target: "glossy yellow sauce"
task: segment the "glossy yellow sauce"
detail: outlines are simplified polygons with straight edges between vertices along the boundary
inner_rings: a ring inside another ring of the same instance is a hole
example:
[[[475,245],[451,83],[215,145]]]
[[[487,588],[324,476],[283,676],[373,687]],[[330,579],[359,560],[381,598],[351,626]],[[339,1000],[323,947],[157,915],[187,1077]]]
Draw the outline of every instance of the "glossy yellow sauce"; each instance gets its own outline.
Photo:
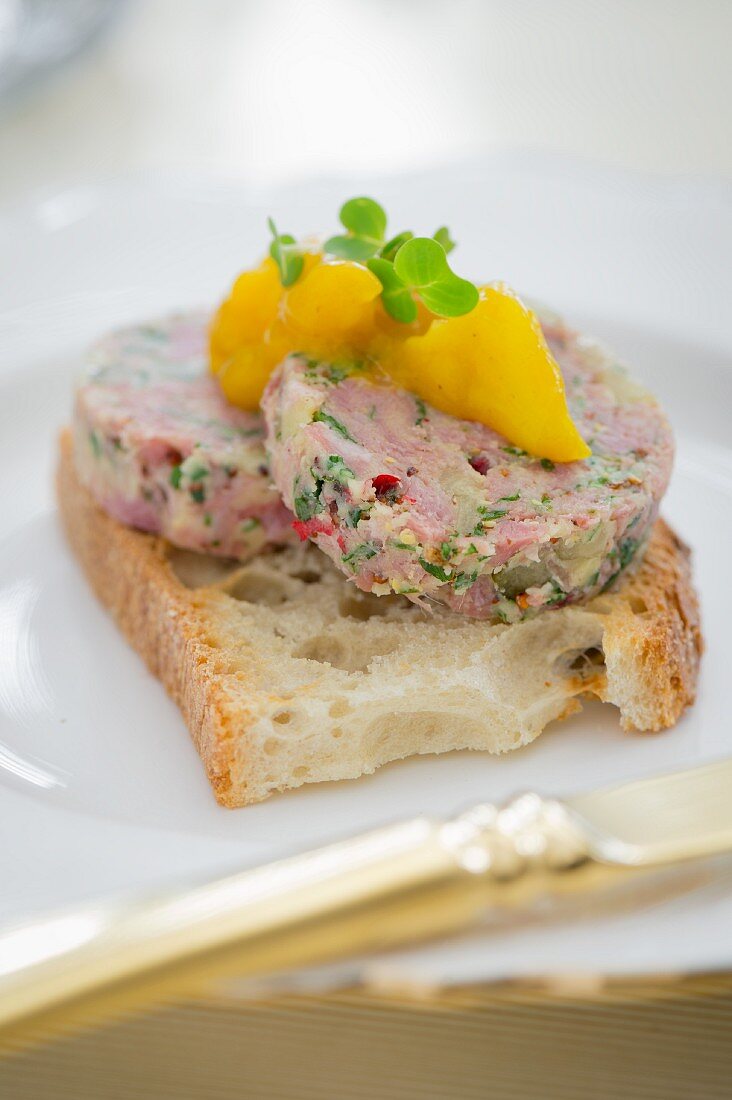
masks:
[[[210,333],[210,364],[229,402],[246,409],[257,409],[270,372],[292,351],[303,352],[315,359],[338,362],[356,359],[375,366],[433,406],[459,418],[485,423],[528,452],[560,463],[585,458],[590,452],[572,421],[567,405],[561,372],[546,343],[537,318],[503,283],[481,288],[479,304],[467,315],[446,319],[434,317],[420,303],[417,321],[406,325],[393,320],[382,307],[380,281],[363,265],[348,261],[325,261],[320,253],[308,253],[299,279],[289,288],[282,287],[276,263],[268,257],[258,268],[241,274],[214,317]]]

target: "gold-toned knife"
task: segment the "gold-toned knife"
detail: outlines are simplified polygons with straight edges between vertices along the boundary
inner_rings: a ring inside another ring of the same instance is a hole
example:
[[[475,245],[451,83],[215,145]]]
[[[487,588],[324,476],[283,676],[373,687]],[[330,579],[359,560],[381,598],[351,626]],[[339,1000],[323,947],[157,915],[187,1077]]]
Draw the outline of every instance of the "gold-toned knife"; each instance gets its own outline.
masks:
[[[527,911],[538,899],[595,894],[614,883],[631,882],[652,871],[732,851],[732,760],[558,801],[524,793],[502,807],[479,805],[450,821],[416,818],[264,867],[158,897],[103,903],[31,923],[0,935],[0,1041],[27,1037],[36,1028],[58,1028],[75,1021],[98,1022],[105,1014],[200,991],[218,977],[259,975],[415,942],[476,926],[493,910]]]

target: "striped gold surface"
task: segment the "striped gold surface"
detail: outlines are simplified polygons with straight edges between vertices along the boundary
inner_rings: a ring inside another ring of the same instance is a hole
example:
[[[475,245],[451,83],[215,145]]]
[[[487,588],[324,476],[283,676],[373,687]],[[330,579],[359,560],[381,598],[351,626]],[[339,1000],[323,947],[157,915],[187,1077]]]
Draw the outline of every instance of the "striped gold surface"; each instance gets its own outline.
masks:
[[[36,1047],[0,1064],[0,1096],[5,1100],[243,1100],[478,1100],[489,1096],[509,1100],[723,1100],[732,1097],[732,974],[607,983],[596,989],[587,981],[566,982],[562,988],[480,986],[457,989],[421,1001],[355,989],[319,996],[283,996],[256,1003],[221,999],[182,1004]]]

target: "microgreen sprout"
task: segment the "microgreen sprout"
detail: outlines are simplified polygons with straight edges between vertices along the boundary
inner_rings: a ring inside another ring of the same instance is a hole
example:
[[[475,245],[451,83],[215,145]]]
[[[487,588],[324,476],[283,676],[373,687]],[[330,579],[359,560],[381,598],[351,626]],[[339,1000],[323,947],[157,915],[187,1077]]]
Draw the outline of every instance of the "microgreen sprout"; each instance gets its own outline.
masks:
[[[393,262],[380,257],[375,257],[367,260],[367,265],[372,272],[380,280],[382,287],[381,297],[385,309],[395,320],[405,323],[410,323],[417,319],[417,305],[409,286],[399,278],[395,271]]]
[[[433,239],[442,245],[446,255],[450,253],[455,247],[455,242],[451,239],[449,231],[446,226],[439,227],[433,235]]]
[[[268,218],[268,225],[273,238],[270,248],[270,255],[278,267],[281,282],[284,287],[288,287],[295,283],[302,272],[304,264],[302,251],[292,234],[279,234],[272,218]]]
[[[456,247],[446,226],[439,227],[431,237],[417,237],[408,229],[386,239],[387,217],[383,207],[373,199],[362,196],[347,200],[340,209],[339,217],[345,232],[328,238],[322,246],[325,254],[344,260],[365,264],[378,279],[382,287],[381,297],[384,308],[395,320],[407,324],[413,323],[418,317],[418,299],[432,313],[441,317],[456,317],[470,312],[479,300],[478,290],[472,283],[459,277],[451,269],[446,256]],[[270,254],[278,266],[283,287],[291,286],[304,270],[303,249],[292,236],[279,233],[270,218],[268,224],[273,237]]]
[[[381,249],[379,255],[384,259],[392,263],[400,247],[407,241],[412,239],[414,235],[411,231],[407,230],[398,234],[389,240]]]
[[[478,302],[479,296],[475,285],[455,275],[450,268],[443,245],[433,238],[416,238],[410,235],[399,247],[392,262],[380,256],[369,259],[365,263],[382,284],[382,301],[385,309],[397,321],[409,323],[417,318],[416,297],[432,312],[441,317],[455,317],[470,312]]]
[[[401,281],[414,290],[428,309],[442,317],[455,317],[469,312],[477,305],[479,298],[478,291],[474,284],[455,275],[449,266],[444,247],[435,239],[416,237],[404,243],[397,253],[394,262],[394,271]]]
[[[325,251],[339,258],[353,261],[362,262],[375,255],[383,247],[386,230],[387,219],[385,211],[375,200],[365,197],[359,197],[347,201],[341,208],[339,216],[343,226],[348,231],[347,235],[337,235],[330,238],[324,244]]]

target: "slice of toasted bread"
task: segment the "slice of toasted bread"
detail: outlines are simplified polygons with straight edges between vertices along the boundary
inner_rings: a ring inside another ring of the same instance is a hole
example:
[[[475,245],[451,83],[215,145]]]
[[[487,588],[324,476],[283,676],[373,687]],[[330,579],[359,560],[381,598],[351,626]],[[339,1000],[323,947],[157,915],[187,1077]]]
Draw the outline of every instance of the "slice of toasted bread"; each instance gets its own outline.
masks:
[[[179,706],[200,753],[219,803],[234,807],[262,800],[272,793],[305,783],[357,777],[407,755],[471,748],[501,753],[532,742],[549,722],[577,711],[584,693],[618,705],[622,727],[629,730],[657,730],[670,726],[693,700],[702,645],[697,601],[690,579],[689,551],[659,519],[644,559],[614,590],[584,605],[548,611],[522,624],[488,626],[439,608],[429,615],[402,597],[364,595],[345,580],[318,550],[310,545],[265,553],[245,566],[173,548],[163,540],[126,528],[100,510],[75,474],[69,437],[63,436],[58,481],[61,514],[68,538],[100,600],[109,608],[123,632]]]

